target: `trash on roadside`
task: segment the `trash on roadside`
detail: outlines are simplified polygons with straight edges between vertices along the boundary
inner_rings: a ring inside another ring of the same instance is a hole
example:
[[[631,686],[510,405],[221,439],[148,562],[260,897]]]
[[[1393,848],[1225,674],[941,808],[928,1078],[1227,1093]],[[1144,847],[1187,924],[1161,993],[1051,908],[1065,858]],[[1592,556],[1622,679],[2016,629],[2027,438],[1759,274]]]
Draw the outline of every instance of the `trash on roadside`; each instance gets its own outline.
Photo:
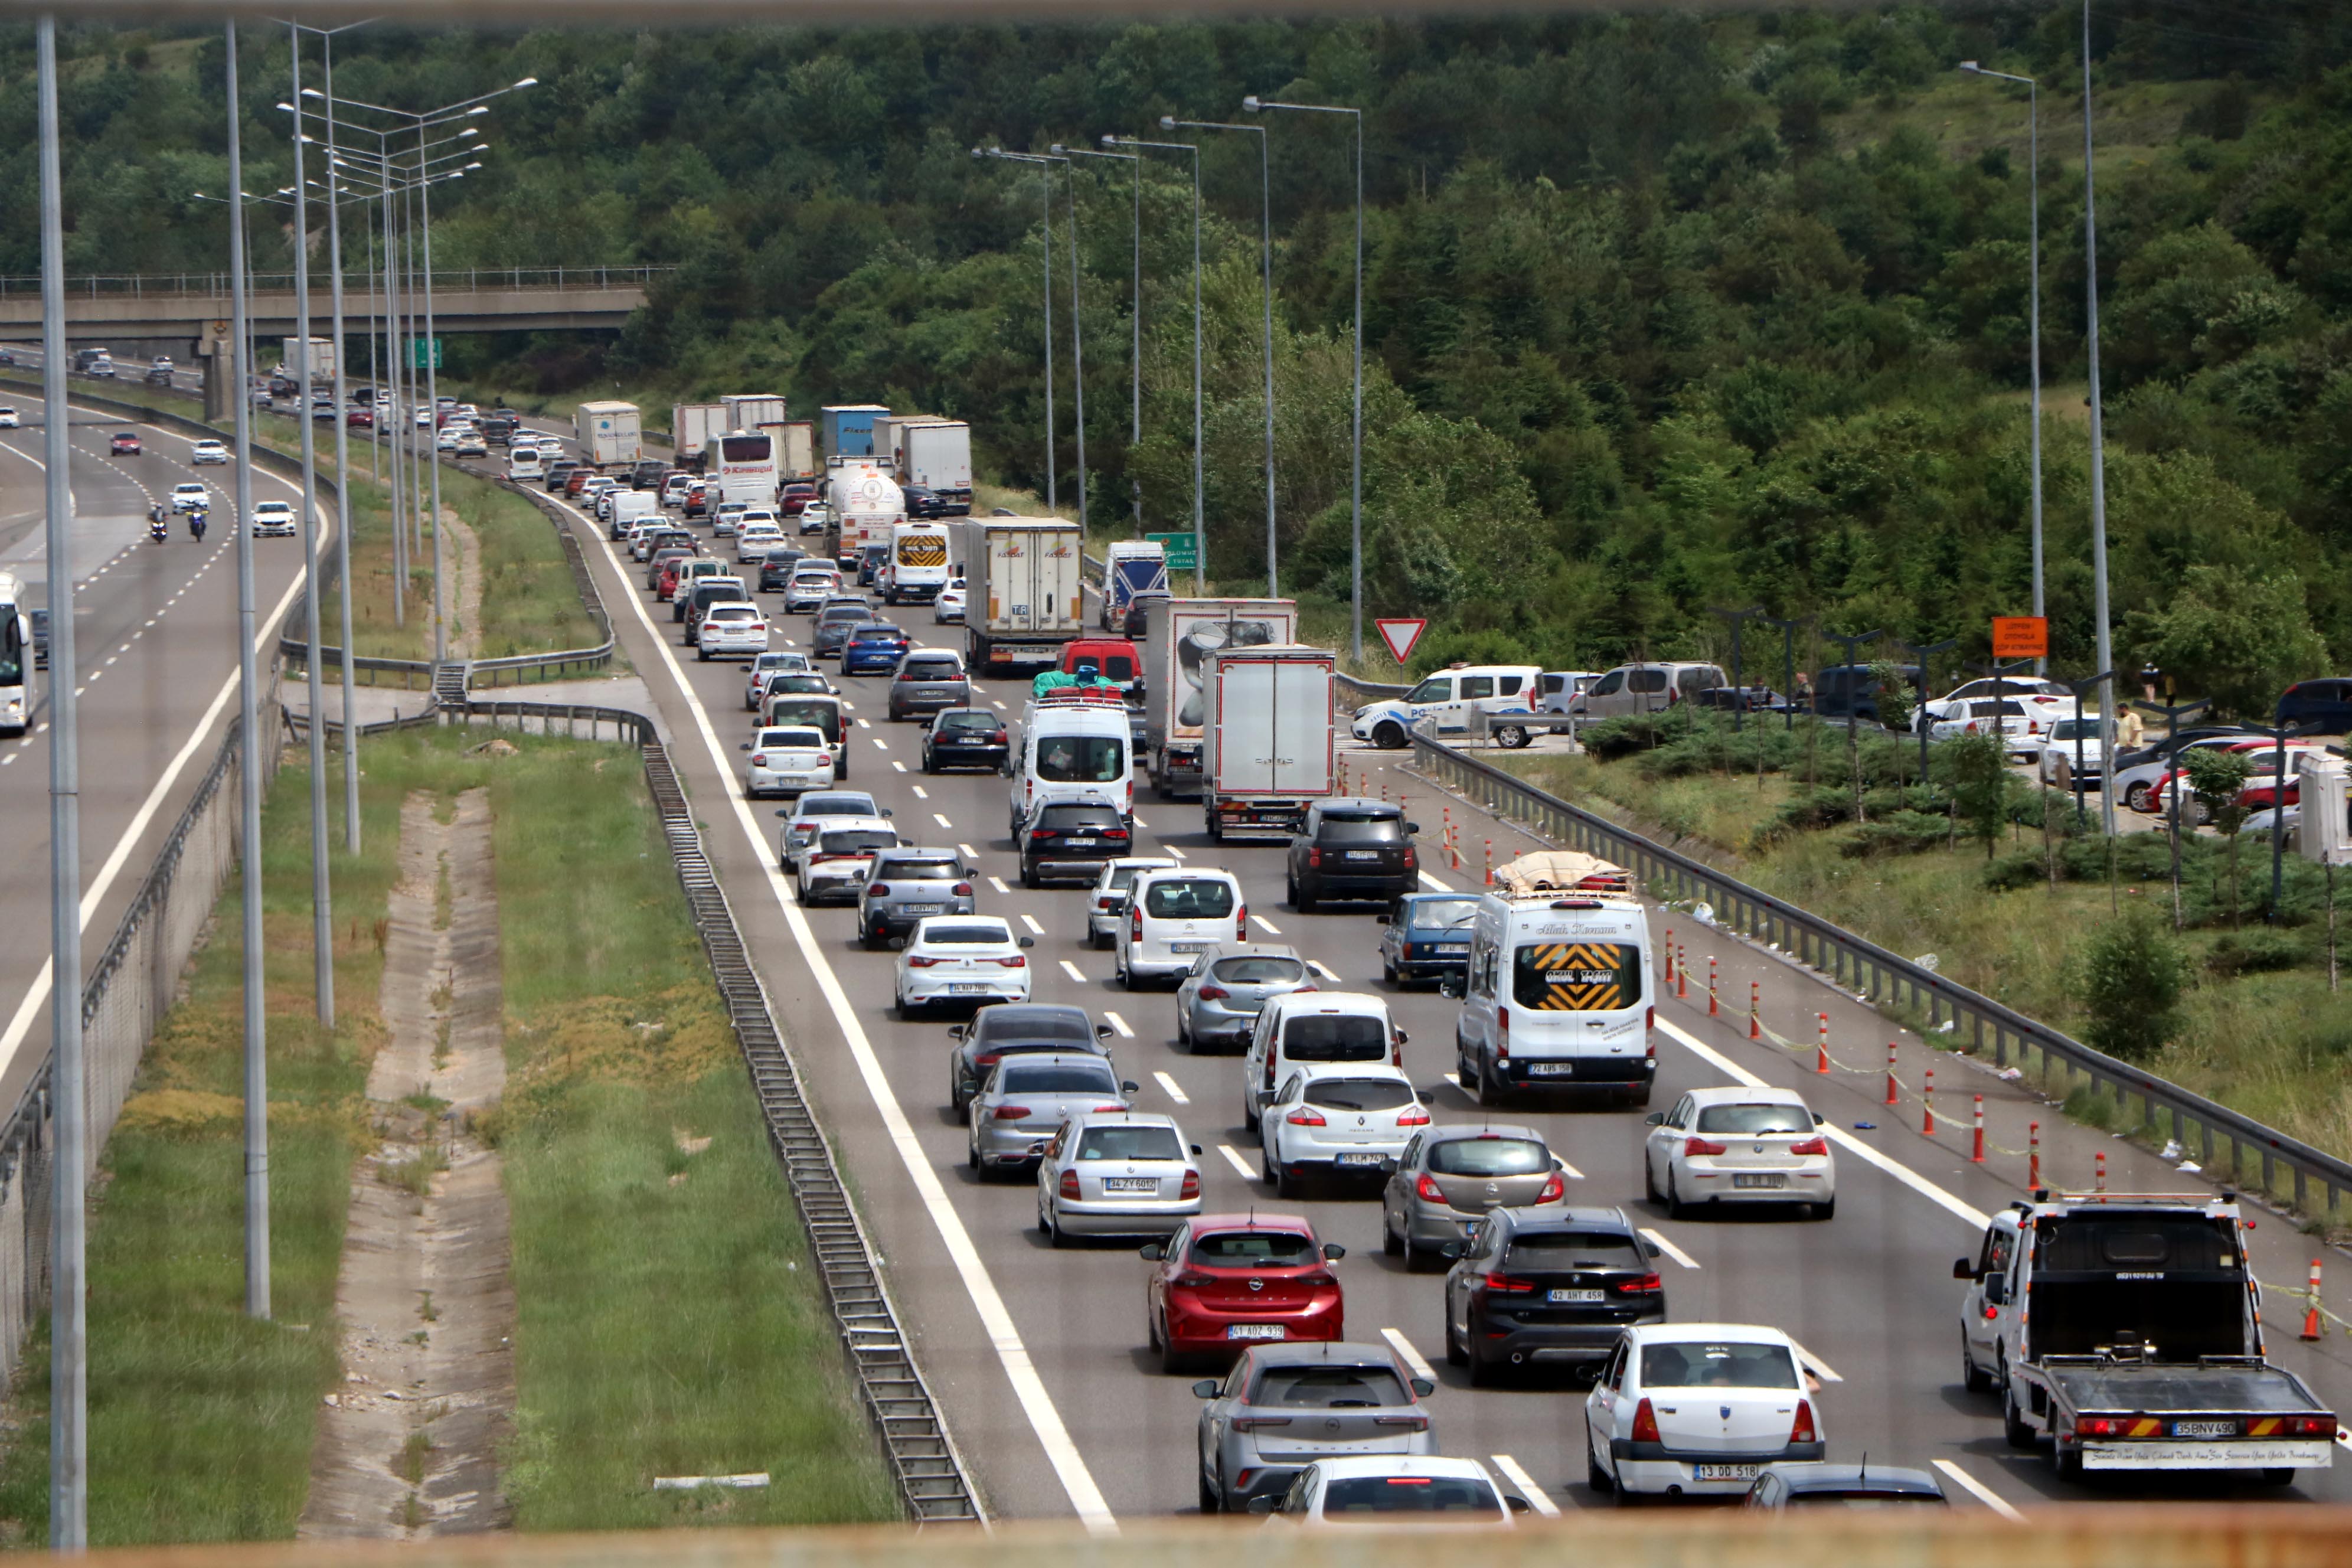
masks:
[[[1854,1129],[1858,1131],[1874,1131],[1877,1128],[1874,1122],[1866,1121],[1857,1121],[1853,1124]]]

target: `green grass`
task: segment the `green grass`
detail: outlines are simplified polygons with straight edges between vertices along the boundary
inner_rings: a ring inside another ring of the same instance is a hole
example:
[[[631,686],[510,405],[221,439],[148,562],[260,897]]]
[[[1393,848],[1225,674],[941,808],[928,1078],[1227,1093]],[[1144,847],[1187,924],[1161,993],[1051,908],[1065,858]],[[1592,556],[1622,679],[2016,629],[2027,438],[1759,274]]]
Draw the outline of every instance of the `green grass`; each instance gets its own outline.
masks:
[[[594,646],[601,638],[584,606],[554,529],[544,513],[526,499],[472,477],[445,476],[444,500],[475,531],[482,554],[482,624],[473,644],[476,658],[493,658]]]

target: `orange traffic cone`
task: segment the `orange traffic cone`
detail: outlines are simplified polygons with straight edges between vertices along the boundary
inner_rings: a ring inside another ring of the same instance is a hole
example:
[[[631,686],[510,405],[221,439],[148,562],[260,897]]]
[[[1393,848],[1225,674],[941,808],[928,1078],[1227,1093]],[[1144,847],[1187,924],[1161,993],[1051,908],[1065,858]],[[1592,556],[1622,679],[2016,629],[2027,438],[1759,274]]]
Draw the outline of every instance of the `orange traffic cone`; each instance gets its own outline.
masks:
[[[2312,1263],[2306,1311],[2299,1338],[2307,1342],[2315,1342],[2324,1338],[2320,1307],[2321,1261],[2315,1258]]]

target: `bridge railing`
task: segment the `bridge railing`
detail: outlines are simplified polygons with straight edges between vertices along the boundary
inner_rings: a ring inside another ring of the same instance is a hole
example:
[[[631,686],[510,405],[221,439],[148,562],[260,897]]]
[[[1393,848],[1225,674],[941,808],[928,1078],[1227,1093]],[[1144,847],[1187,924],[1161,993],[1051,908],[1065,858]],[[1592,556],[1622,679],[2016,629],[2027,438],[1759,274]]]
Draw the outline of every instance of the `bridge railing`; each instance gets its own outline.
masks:
[[[677,268],[663,265],[595,265],[576,267],[442,268],[431,274],[431,286],[437,290],[551,290],[624,287],[646,288]],[[229,274],[224,270],[150,274],[94,274],[67,278],[64,289],[68,298],[229,298]],[[285,271],[252,274],[249,287],[254,294],[293,292],[296,274]],[[38,275],[0,275],[0,295],[38,296],[41,281]],[[353,268],[346,271],[346,289],[367,289],[371,274]],[[310,276],[313,289],[327,289],[332,274],[322,268]]]

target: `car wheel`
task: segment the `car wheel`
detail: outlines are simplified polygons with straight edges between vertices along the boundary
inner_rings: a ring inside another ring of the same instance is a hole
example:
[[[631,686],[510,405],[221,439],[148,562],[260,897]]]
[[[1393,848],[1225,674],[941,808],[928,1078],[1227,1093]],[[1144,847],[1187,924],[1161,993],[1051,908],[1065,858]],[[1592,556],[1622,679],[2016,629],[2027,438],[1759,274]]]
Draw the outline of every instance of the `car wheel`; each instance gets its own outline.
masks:
[[[1384,749],[1402,749],[1406,743],[1406,733],[1403,728],[1393,720],[1386,720],[1376,725],[1372,738],[1375,745]]]
[[[1454,1331],[1451,1313],[1449,1309],[1444,1335],[1445,1356],[1449,1364],[1459,1367],[1470,1364],[1470,1357]]]
[[[1481,1356],[1477,1352],[1475,1343],[1465,1348],[1465,1360],[1468,1373],[1468,1380],[1473,1387],[1490,1387],[1498,1380],[1498,1368],[1496,1363]]]
[[[1222,1511],[1223,1491],[1221,1480],[1213,1480],[1209,1475],[1202,1473],[1198,1479],[1198,1498],[1200,1511],[1204,1515],[1213,1515]]]
[[[1984,1394],[1991,1391],[1994,1385],[1992,1377],[1976,1365],[1970,1353],[1965,1331],[1961,1336],[1962,1382],[1964,1390],[1971,1394]]]
[[[2017,1408],[2015,1393],[2013,1389],[2004,1400],[2003,1434],[2009,1447],[2029,1451],[2038,1446],[2041,1433],[2029,1417],[2021,1415]]]
[[[1654,1174],[1646,1149],[1643,1154],[1644,1198],[1654,1205],[1661,1200],[1654,1178]]]
[[[1591,1435],[1588,1430],[1588,1472],[1587,1484],[1595,1493],[1604,1496],[1612,1495],[1616,1489],[1615,1480],[1601,1466]]]
[[[1531,738],[1529,732],[1523,725],[1505,725],[1493,730],[1492,734],[1498,744],[1507,749],[1519,749],[1528,746]]]
[[[1276,1197],[1286,1200],[1297,1197],[1303,1185],[1300,1180],[1289,1174],[1278,1161],[1272,1163],[1269,1179]]]
[[[1384,1206],[1382,1217],[1382,1238],[1384,1254],[1391,1257],[1400,1257],[1402,1253],[1402,1243],[1398,1232],[1389,1225],[1387,1212]]]
[[[1679,1196],[1674,1172],[1670,1164],[1667,1173],[1665,1204],[1668,1218],[1680,1220],[1688,1217],[1690,1208]]]
[[[1392,963],[1383,959],[1382,967],[1382,980],[1388,984],[1393,986],[1399,984],[1398,973]]]
[[[1141,990],[1141,979],[1137,973],[1122,963],[1118,967],[1119,979],[1124,989],[1131,993]]]
[[[985,1173],[979,1156],[976,1142],[968,1137],[967,1151],[967,1167],[977,1176],[984,1177]]]
[[[1304,883],[1295,885],[1291,902],[1295,910],[1301,913],[1313,912],[1317,907],[1318,896]]]
[[[2145,813],[2148,811],[2152,793],[2151,786],[2146,784],[2138,784],[2131,786],[2126,791],[2126,803],[2130,809]]]
[[[1507,1095],[1507,1087],[1496,1080],[1489,1071],[1486,1058],[1482,1056],[1476,1065],[1475,1098],[1480,1106],[1491,1108],[1502,1105]]]
[[[1033,889],[1037,887],[1032,865],[1024,858],[1020,865],[1019,880],[1022,887],[1025,889]]]
[[[1041,1203],[1037,1212],[1036,1227],[1040,1235],[1051,1237],[1055,1233],[1047,1215],[1047,1212]]]
[[[1061,1230],[1049,1207],[1046,1211],[1047,1234],[1051,1247],[1057,1249],[1068,1248],[1072,1244],[1068,1237]]]

